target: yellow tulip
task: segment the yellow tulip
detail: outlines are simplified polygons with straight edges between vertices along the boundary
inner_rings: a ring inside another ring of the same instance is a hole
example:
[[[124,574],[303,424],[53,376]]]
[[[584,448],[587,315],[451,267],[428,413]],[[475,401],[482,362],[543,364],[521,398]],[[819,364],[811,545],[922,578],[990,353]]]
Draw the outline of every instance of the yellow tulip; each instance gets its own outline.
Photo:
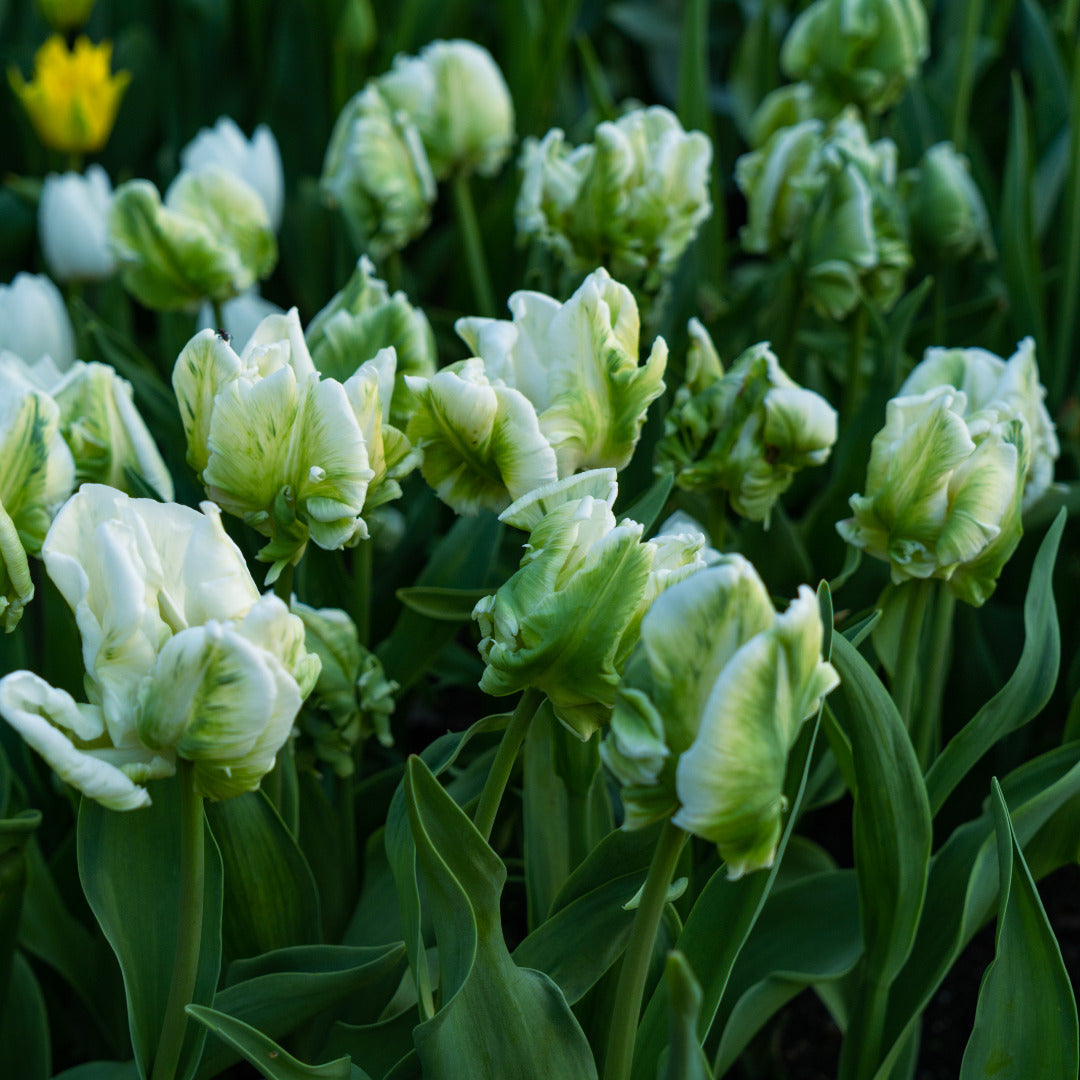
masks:
[[[27,83],[16,68],[9,69],[9,82],[26,110],[41,142],[49,148],[72,154],[98,151],[104,146],[113,127],[121,98],[130,80],[130,72],[110,73],[112,45],[108,41],[95,46],[84,36],[79,38],[70,53],[62,36],[54,34],[36,52],[33,81]]]

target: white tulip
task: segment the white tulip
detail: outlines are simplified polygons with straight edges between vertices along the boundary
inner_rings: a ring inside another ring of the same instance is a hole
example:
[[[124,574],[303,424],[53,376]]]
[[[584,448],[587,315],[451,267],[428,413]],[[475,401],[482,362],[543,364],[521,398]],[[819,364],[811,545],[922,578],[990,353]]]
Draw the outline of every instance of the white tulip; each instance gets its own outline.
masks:
[[[117,263],[107,243],[107,220],[112,197],[112,186],[107,173],[100,165],[91,165],[82,176],[75,172],[48,175],[44,182],[38,209],[38,229],[41,249],[50,274],[58,281],[96,281],[108,279],[116,273]]]
[[[75,360],[76,347],[74,329],[59,290],[47,276],[19,272],[9,285],[0,285],[0,350],[9,350],[31,365],[47,355],[59,371],[66,370]]]

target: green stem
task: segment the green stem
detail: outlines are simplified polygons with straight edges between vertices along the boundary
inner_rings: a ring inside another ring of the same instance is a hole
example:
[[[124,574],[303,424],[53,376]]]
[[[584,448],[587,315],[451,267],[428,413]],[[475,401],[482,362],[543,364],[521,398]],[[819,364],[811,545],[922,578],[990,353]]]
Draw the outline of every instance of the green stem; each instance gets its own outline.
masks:
[[[451,184],[455,209],[465,251],[466,261],[476,303],[482,316],[495,317],[497,313],[495,297],[489,274],[479,225],[471,192],[469,176],[460,171],[454,177]]]
[[[529,688],[524,692],[505,731],[481,794],[474,818],[474,824],[486,841],[490,836],[501,801],[519,751],[532,718],[543,699],[541,691]]]
[[[604,1067],[604,1080],[629,1080],[635,1042],[645,984],[657,932],[673,875],[688,834],[668,820],[659,838],[643,889],[620,970]]]
[[[940,346],[949,346],[946,336],[947,324],[947,293],[948,289],[944,271],[944,265],[940,263],[936,266],[934,286],[932,291],[933,297],[933,322],[934,344]]]
[[[1058,311],[1055,359],[1050,381],[1050,403],[1052,409],[1060,405],[1069,380],[1076,323],[1076,297],[1080,288],[1080,118],[1080,44],[1074,51],[1071,103],[1070,163],[1065,198],[1064,229],[1064,277],[1058,294]]]
[[[362,541],[354,550],[352,564],[352,579],[353,595],[352,614],[358,633],[359,642],[366,647],[370,644],[371,628],[372,544],[371,539]]]
[[[181,794],[181,833],[179,921],[170,987],[163,1026],[152,1069],[151,1080],[173,1080],[177,1071],[187,1023],[185,1008],[192,1001],[197,977],[203,926],[205,851],[203,800],[194,787],[194,765],[181,759],[178,764],[178,780]]]
[[[942,697],[950,658],[955,598],[944,581],[939,581],[935,584],[931,618],[929,646],[924,669],[923,691],[913,718],[912,737],[918,761],[925,770],[939,749],[941,739],[940,720],[942,713]]]
[[[905,725],[910,731],[920,664],[920,639],[930,590],[933,585],[933,581],[913,581],[903,587],[911,590],[901,629],[900,652],[892,688],[894,701]]]
[[[212,299],[211,303],[214,321],[214,326],[215,330],[224,330],[225,324],[222,301]]]

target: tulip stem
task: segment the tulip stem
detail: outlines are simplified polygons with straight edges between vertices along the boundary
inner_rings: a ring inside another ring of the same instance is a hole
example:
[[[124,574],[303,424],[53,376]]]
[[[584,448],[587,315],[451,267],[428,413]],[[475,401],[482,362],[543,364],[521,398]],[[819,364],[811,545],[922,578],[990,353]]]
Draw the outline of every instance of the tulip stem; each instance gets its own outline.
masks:
[[[912,737],[918,761],[926,769],[938,751],[941,738],[940,727],[943,694],[950,657],[955,598],[944,581],[936,581],[931,606],[929,650],[926,655],[925,676],[922,693],[911,726]]]
[[[474,819],[474,824],[485,840],[489,839],[500,804],[511,773],[531,720],[543,699],[541,691],[529,688],[524,692],[504,733],[481,794]]]
[[[452,180],[452,189],[455,209],[465,251],[466,261],[474,295],[481,316],[495,317],[497,313],[495,297],[484,252],[481,233],[471,192],[469,175],[459,171]]]
[[[849,422],[857,412],[863,395],[863,355],[866,337],[867,321],[867,308],[861,303],[853,319],[846,386],[841,408],[844,420]]]
[[[352,614],[356,625],[360,643],[367,648],[370,643],[371,627],[372,549],[372,541],[368,539],[363,541],[354,549],[352,562],[353,608]]]
[[[287,563],[275,581],[273,587],[275,595],[284,602],[286,606],[290,606],[293,588],[294,574],[294,567],[292,563]]]
[[[892,688],[894,701],[906,728],[911,733],[918,675],[920,670],[920,647],[922,630],[932,581],[911,581],[904,586],[910,590],[907,607],[904,614],[901,629],[899,654]]]
[[[181,832],[179,920],[171,981],[162,1030],[152,1069],[151,1080],[174,1080],[179,1062],[187,1023],[186,1006],[192,1002],[197,977],[202,937],[205,882],[205,828],[202,796],[194,789],[194,764],[180,759],[177,778],[181,792],[180,822]]]
[[[661,833],[643,888],[619,974],[604,1067],[604,1080],[629,1080],[637,1030],[645,984],[656,936],[672,878],[688,834],[668,820]]]

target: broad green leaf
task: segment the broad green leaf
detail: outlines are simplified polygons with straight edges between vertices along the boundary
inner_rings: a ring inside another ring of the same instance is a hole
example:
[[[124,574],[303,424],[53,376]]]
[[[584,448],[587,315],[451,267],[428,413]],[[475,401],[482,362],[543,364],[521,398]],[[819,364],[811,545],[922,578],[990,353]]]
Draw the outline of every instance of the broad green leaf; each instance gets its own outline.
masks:
[[[404,781],[397,788],[388,812],[385,829],[385,846],[396,889],[403,938],[416,985],[421,1019],[428,1019],[435,1013],[425,954],[425,943],[422,931],[422,915],[415,846],[409,821]],[[478,721],[463,733],[448,733],[431,743],[422,753],[423,759],[434,775],[438,776],[452,765],[466,745],[475,735],[502,730],[511,714],[497,714]]]
[[[135,1061],[123,1062],[99,1061],[76,1066],[57,1075],[53,1080],[139,1080],[139,1072]]]
[[[432,620],[451,622],[466,622],[470,620],[476,603],[490,594],[492,590],[487,588],[467,589],[416,586],[416,587],[397,589],[396,596],[407,609]]]
[[[247,1060],[268,1080],[315,1080],[319,1078],[330,1080],[370,1080],[361,1070],[353,1068],[347,1056],[320,1066],[305,1065],[282,1049],[272,1040],[251,1026],[217,1010],[203,1006],[188,1005],[187,1013],[229,1045]]]
[[[47,1080],[51,1072],[50,1036],[44,997],[30,966],[20,953],[16,953],[11,968],[9,993],[0,1015],[0,1075],[6,1080]]]
[[[933,763],[926,776],[926,785],[932,813],[936,814],[956,786],[991,747],[1007,734],[1024,725],[1041,712],[1049,700],[1057,681],[1060,658],[1060,634],[1053,589],[1053,570],[1065,522],[1065,513],[1062,509],[1043,540],[1033,565],[1024,605],[1025,640],[1019,661],[1008,681],[949,742]]]
[[[24,810],[13,817],[0,819],[0,1015],[9,996],[9,981],[13,963],[27,876],[26,847],[42,821],[42,814],[36,810]]]
[[[883,1009],[890,985],[910,953],[925,896],[932,837],[931,817],[925,787],[912,743],[890,695],[858,651],[841,635],[834,636],[833,663],[840,675],[840,687],[830,700],[839,724],[850,743],[855,784],[854,833],[855,864],[858,878],[862,932],[866,947],[859,969],[860,994],[841,1056],[841,1076],[854,1075],[879,1053],[877,1046],[862,1040],[875,1038],[871,1013]]]
[[[555,1076],[568,1080],[596,1077],[596,1068],[587,1040],[557,986],[544,973],[515,966],[503,939],[499,902],[506,874],[503,864],[420,758],[412,757],[406,768],[405,793],[418,862],[424,875],[439,952],[441,1008],[414,1030],[414,1041],[426,1080],[471,1080],[484,1075],[545,1079]]]
[[[250,1024],[272,1039],[282,1039],[322,1016],[339,1017],[347,1007],[351,1016],[378,1017],[404,973],[404,947],[399,944],[382,947],[352,947],[329,945],[315,945],[281,949],[249,960],[235,961],[228,969],[225,987],[214,996],[214,1009]],[[210,1043],[206,1048],[197,1076],[205,1080],[215,1076],[237,1059],[236,1051],[227,1044]]]
[[[992,912],[997,894],[997,856],[993,815],[989,809],[978,818],[956,829],[932,860],[924,908],[912,953],[894,982],[886,1020],[882,1062],[873,1080],[885,1080],[915,1030],[918,1020],[957,957]],[[1025,848],[1046,828],[1057,827],[1053,817],[1066,803],[1080,795],[1080,743],[1073,743],[1044,754],[1017,769],[1001,783],[1006,800],[1012,808],[1013,827],[1020,847]],[[1039,869],[1048,873],[1055,865],[1048,861]]]
[[[1080,1070],[1080,1039],[1076,1006],[1071,981],[1033,880],[1020,849],[1000,787],[996,779],[991,783],[998,852],[999,886],[996,955],[985,973],[980,990],[974,1027],[963,1057],[960,1080],[1024,1080],[1037,1076],[1075,1078]]]
[[[162,1027],[169,992],[181,912],[180,883],[180,792],[177,780],[164,780],[148,785],[153,802],[149,807],[125,813],[111,811],[84,797],[80,804],[77,835],[79,875],[87,899],[120,964],[123,976],[131,1040],[141,1076],[148,1076]],[[195,1004],[212,1001],[220,970],[222,893],[222,861],[208,824],[206,828],[203,934],[194,997]],[[190,1023],[186,1031],[177,1077],[192,1077],[205,1039],[205,1031]]]
[[[207,817],[222,855],[224,871],[224,905],[222,931],[226,954],[233,957],[251,956],[290,946],[317,942],[321,935],[318,893],[309,867],[294,838],[262,789],[225,800],[206,804]]]
[[[699,1016],[702,999],[701,989],[684,955],[676,950],[668,953],[665,965],[664,978],[667,989],[669,1020],[669,1042],[666,1062],[660,1075],[661,1080],[712,1080],[712,1075],[698,1036]]]
[[[534,927],[546,918],[556,896],[572,872],[614,826],[604,771],[600,766],[597,736],[584,743],[556,721],[549,701],[544,701],[528,725],[523,751],[523,806],[525,875],[529,926]]]
[[[721,1033],[714,1071],[721,1077],[732,1066],[751,1039],[784,1004],[810,985],[837,980],[852,971],[863,949],[859,927],[857,882],[851,870],[834,870],[810,876],[788,887],[772,891],[758,921],[738,959],[713,1026]]]
[[[1046,341],[1044,278],[1033,225],[1032,145],[1027,106],[1019,73],[1014,71],[1012,82],[1012,101],[999,226],[1000,232],[1001,269],[1007,286],[1014,331],[1018,335],[1033,334],[1037,341]]]
[[[353,1061],[365,1068],[375,1080],[381,1080],[402,1063],[416,1058],[412,1035],[418,1020],[418,1012],[413,1008],[388,1019],[365,1025],[335,1024],[325,1049],[328,1054],[347,1053]]]
[[[415,581],[415,587],[460,589],[481,587],[488,584],[504,529],[494,514],[484,513],[474,517],[460,517],[436,547],[428,563]],[[399,616],[392,632],[377,650],[388,678],[396,680],[405,691],[427,670],[441,649],[451,641],[457,632],[456,623],[430,618],[411,610],[403,610]]]
[[[1049,20],[1043,8],[1032,0],[1021,0],[1020,8],[1023,31],[1020,38],[1025,56],[1025,66],[1032,83],[1032,99],[1037,141],[1041,145],[1057,130],[1068,115],[1069,103],[1069,78]]]

